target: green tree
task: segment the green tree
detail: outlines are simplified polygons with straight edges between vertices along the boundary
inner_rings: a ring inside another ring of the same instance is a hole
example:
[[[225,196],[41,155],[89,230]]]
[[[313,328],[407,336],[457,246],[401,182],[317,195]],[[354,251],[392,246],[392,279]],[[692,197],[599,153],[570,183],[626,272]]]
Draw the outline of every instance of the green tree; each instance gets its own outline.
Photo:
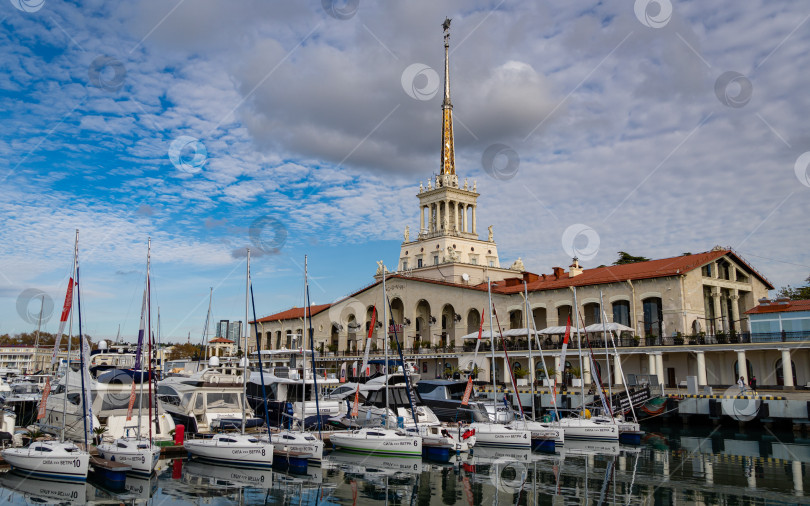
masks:
[[[779,289],[777,293],[777,297],[786,297],[795,300],[806,300],[810,299],[810,275],[805,280],[806,285],[795,288],[789,285],[786,286]]]
[[[635,256],[623,251],[619,251],[619,258],[612,265],[622,265],[640,262],[645,262],[650,260],[649,258],[641,256]]]
[[[187,359],[199,358],[204,356],[204,351],[202,346],[188,343],[184,343],[180,344],[175,344],[170,353],[167,354],[166,359],[167,361]]]

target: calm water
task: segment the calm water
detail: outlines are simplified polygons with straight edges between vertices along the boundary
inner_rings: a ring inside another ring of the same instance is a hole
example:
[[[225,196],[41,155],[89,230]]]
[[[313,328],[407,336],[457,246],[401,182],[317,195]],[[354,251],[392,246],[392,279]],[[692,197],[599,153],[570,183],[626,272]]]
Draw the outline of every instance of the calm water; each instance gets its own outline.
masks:
[[[805,467],[810,463],[810,439],[795,438],[791,434],[715,432],[703,431],[649,433],[641,447],[600,444],[567,444],[564,451],[555,455],[507,452],[478,448],[472,457],[443,465],[409,459],[377,458],[332,453],[321,468],[311,468],[306,475],[293,475],[277,471],[251,471],[191,462],[181,459],[161,461],[160,472],[151,479],[129,479],[127,493],[113,494],[91,484],[66,484],[24,478],[11,473],[0,474],[0,502],[15,504],[204,504],[343,505],[364,504],[445,505],[501,504],[505,505],[622,504],[783,504],[810,503],[810,480]]]

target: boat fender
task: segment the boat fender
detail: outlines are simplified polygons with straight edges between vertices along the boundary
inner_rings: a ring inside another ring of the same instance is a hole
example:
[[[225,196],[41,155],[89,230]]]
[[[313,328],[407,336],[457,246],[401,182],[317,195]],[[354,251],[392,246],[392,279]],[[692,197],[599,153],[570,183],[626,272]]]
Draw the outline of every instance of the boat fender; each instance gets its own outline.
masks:
[[[589,419],[591,418],[591,414],[590,410],[586,409],[585,408],[583,415],[583,416],[585,419]]]

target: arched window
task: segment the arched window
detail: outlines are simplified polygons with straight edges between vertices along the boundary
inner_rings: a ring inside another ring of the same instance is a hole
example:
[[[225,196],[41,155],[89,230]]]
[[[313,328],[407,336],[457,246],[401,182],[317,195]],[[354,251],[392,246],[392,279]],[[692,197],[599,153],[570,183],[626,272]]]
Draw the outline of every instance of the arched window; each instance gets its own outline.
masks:
[[[613,322],[630,327],[632,327],[630,320],[630,306],[629,301],[621,300],[613,303]]]
[[[656,296],[643,300],[644,328],[644,332],[645,336],[649,336],[660,337],[663,332],[663,321],[662,300]]]
[[[583,309],[585,322],[585,326],[602,322],[601,321],[601,311],[599,303],[589,303],[584,305]]]
[[[572,315],[571,306],[567,305],[562,305],[557,308],[558,320],[558,326],[565,326],[569,317],[570,317],[573,325],[575,325],[575,321]]]

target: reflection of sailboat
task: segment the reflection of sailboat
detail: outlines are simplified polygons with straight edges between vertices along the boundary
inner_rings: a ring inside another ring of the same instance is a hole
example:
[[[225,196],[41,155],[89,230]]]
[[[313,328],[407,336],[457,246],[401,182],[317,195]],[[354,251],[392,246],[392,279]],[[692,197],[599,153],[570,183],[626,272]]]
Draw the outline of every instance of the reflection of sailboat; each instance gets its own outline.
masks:
[[[569,440],[564,447],[560,451],[561,456],[574,455],[602,455],[617,456],[620,452],[620,446],[618,441],[573,441]]]
[[[87,489],[88,485],[84,482],[56,482],[35,479],[12,472],[0,473],[0,484],[3,488],[22,495],[31,502],[53,504],[85,504],[87,500]]]
[[[199,483],[205,483],[205,479],[213,486],[220,486],[226,483],[228,486],[241,487],[248,487],[264,489],[270,489],[273,485],[273,470],[267,469],[239,468],[207,465],[203,463],[195,461],[191,461],[184,464],[184,471],[187,476],[200,480]]]
[[[143,477],[139,476],[129,475],[126,479],[125,488],[127,492],[127,495],[137,500],[149,500],[154,495],[157,490],[158,484],[158,480],[156,476]]]
[[[338,451],[334,451],[325,458],[328,462],[336,464],[346,473],[358,475],[369,480],[372,476],[390,475],[398,473],[417,474],[422,472],[423,466],[422,461],[410,458],[400,458],[389,456],[367,455],[360,457],[354,454]]]

